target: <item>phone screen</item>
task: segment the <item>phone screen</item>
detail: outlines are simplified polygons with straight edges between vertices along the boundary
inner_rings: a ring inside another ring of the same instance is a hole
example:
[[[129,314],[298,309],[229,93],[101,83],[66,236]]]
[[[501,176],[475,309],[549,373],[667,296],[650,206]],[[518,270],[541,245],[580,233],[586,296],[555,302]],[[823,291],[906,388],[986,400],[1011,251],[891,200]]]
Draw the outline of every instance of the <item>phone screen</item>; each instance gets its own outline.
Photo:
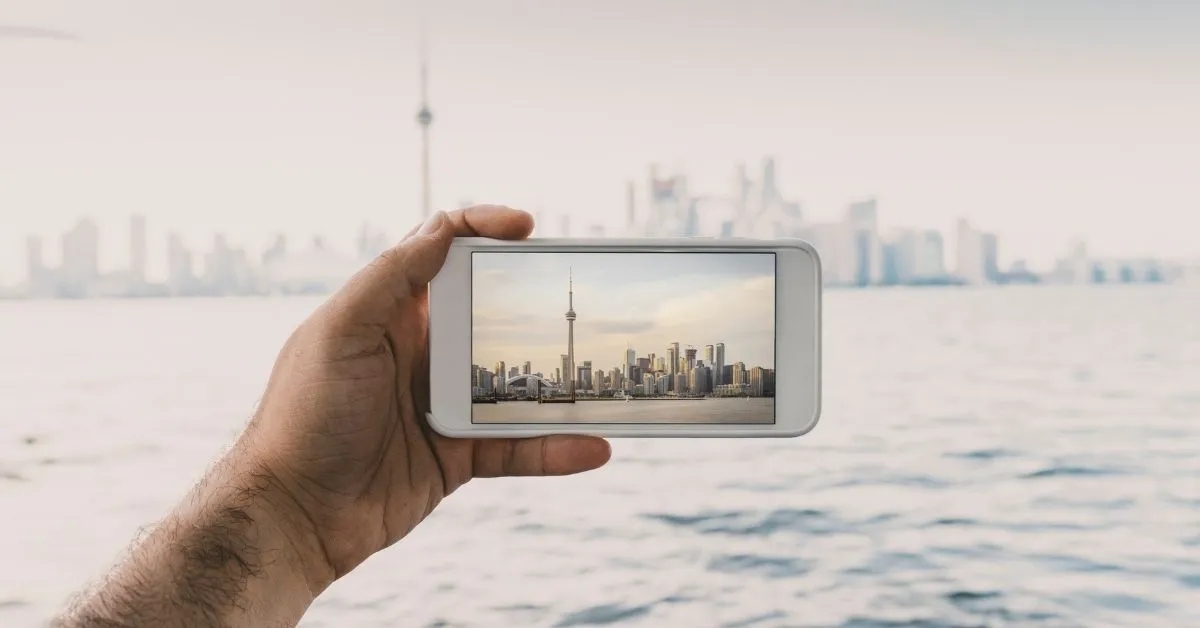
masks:
[[[776,254],[772,252],[538,252],[475,251],[471,255],[471,387],[473,423],[773,424],[775,420],[776,309]]]

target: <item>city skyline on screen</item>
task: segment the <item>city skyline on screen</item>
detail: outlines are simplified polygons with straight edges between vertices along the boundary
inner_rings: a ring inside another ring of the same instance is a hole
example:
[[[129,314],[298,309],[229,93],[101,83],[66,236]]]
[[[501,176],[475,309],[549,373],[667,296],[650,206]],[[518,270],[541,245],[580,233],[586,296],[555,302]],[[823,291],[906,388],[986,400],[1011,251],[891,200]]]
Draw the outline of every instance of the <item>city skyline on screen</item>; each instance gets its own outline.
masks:
[[[639,357],[668,355],[670,344],[679,342],[681,357],[691,346],[704,361],[706,347],[724,344],[724,364],[742,363],[747,367],[774,368],[775,312],[775,257],[773,253],[539,253],[477,252],[472,255],[472,363],[491,368],[499,361],[523,369],[528,360],[530,371],[552,378],[567,350],[568,330],[566,312],[575,311],[574,348],[576,366],[590,361],[596,370],[623,366],[630,350]]]

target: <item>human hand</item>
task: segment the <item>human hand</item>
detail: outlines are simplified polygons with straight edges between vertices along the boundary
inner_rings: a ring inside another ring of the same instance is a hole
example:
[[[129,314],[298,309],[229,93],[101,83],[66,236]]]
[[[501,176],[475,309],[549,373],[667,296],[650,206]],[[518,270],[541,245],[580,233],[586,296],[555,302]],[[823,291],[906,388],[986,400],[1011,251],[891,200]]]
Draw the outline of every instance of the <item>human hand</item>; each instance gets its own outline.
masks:
[[[313,596],[376,552],[404,537],[455,489],[475,477],[563,475],[599,468],[610,458],[607,441],[593,437],[554,436],[531,439],[458,440],[443,437],[430,429],[424,415],[429,410],[428,329],[428,284],[442,266],[454,236],[478,236],[502,239],[524,239],[533,230],[529,214],[503,207],[479,206],[448,213],[438,213],[358,274],[299,326],[279,355],[258,412],[235,449],[240,464],[269,479],[274,489],[272,517],[304,537],[298,545],[318,549],[323,556],[301,558]]]

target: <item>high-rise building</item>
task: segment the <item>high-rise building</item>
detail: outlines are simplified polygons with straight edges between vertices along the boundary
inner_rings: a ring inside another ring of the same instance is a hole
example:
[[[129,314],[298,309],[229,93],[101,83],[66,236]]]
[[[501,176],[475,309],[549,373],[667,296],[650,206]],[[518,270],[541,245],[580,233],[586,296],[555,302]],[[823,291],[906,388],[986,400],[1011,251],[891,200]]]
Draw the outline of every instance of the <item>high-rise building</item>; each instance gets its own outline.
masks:
[[[678,372],[673,376],[674,384],[674,389],[677,394],[686,394],[688,391],[688,376],[682,372]]]
[[[147,257],[146,218],[140,214],[136,214],[131,217],[129,229],[130,257],[130,281],[139,284],[144,284],[146,280]]]
[[[168,283],[173,293],[177,294],[184,293],[190,290],[195,282],[192,253],[185,246],[180,236],[176,233],[171,233],[168,238],[167,266]]]
[[[624,377],[620,368],[614,368],[609,371],[608,383],[610,388],[615,391],[623,389]]]
[[[935,230],[925,230],[921,235],[921,239],[918,248],[919,252],[917,256],[915,272],[920,278],[937,278],[942,277],[946,274],[945,265],[944,239],[941,233]]]
[[[998,260],[998,245],[997,236],[993,233],[981,233],[981,247],[982,251],[983,271],[985,277],[988,282],[995,283],[999,282],[1000,278],[1000,272]]]
[[[631,368],[637,363],[636,352],[633,348],[626,347],[623,368],[623,374],[627,377],[631,375]]]
[[[713,359],[714,386],[728,383],[724,380],[725,354],[725,345],[722,341],[715,345],[715,353]]]
[[[984,234],[971,227],[967,220],[959,219],[957,226],[957,263],[955,271],[959,278],[969,284],[981,284],[987,281],[986,259],[986,253],[984,249]]]
[[[680,346],[678,342],[673,342],[668,348],[668,355],[669,367],[671,375],[674,375],[679,372]]]
[[[653,374],[647,373],[643,375],[642,384],[646,395],[653,395],[656,390],[656,380]]]
[[[689,373],[688,384],[690,394],[704,394],[711,392],[710,371],[702,362],[696,364]]]
[[[572,372],[572,367],[570,361],[570,356],[566,354],[560,354],[560,370],[562,374],[561,377],[564,378],[568,377]],[[559,384],[565,384],[567,383],[565,379],[560,379]]]
[[[714,345],[705,345],[704,350],[704,363],[710,366],[714,364],[715,357],[714,352],[715,354]]]
[[[84,295],[91,285],[99,276],[99,231],[95,222],[89,218],[83,218],[74,227],[62,236],[62,256],[61,273],[62,287],[68,293],[74,295]]]
[[[770,369],[766,369],[762,367],[755,367],[750,370],[748,375],[750,394],[755,397],[770,396],[774,396],[774,371]]]
[[[851,234],[851,243],[853,272],[852,285],[865,286],[879,283],[882,279],[883,267],[882,243],[878,233],[877,203],[874,198],[850,204],[847,210],[846,222]]]
[[[592,361],[584,361],[578,369],[577,378],[579,388],[583,390],[590,390],[593,384],[592,379]]]
[[[747,374],[745,366],[743,362],[737,362],[732,365],[732,379],[731,383],[735,385],[743,385],[747,384]]]
[[[636,365],[640,373],[644,373],[648,372],[652,370],[651,366],[650,359],[645,357],[641,357],[636,359]]]
[[[496,392],[500,394],[504,394],[507,392],[507,388],[505,376],[506,370],[506,363],[503,361],[499,361],[495,364],[494,368],[496,375]]]
[[[667,370],[666,363],[667,365],[666,359],[662,356],[656,356],[656,362],[653,366],[653,370],[657,372],[664,372]]]
[[[697,349],[691,347],[685,350],[686,358],[686,372],[690,373],[695,366],[696,360]]]
[[[522,366],[521,374],[526,375],[532,374],[532,369],[530,361],[525,361]]]
[[[519,367],[515,366],[509,367],[509,374],[508,372],[509,379],[515,378],[521,375]]]

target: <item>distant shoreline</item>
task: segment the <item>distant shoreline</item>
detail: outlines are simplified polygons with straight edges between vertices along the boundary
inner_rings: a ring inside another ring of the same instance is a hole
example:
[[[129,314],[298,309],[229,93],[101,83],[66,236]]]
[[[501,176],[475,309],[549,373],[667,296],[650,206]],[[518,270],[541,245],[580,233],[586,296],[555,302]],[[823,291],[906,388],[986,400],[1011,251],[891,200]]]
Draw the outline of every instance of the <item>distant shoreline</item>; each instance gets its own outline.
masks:
[[[186,299],[206,300],[324,298],[336,293],[336,289],[326,291],[231,294],[211,293],[179,294],[146,294],[83,296],[36,296],[0,292],[0,302],[39,302],[62,301],[67,302],[90,301],[134,301]],[[1046,281],[974,284],[954,283],[922,283],[887,285],[869,285],[863,286],[834,284],[822,286],[823,291],[862,291],[972,289],[999,289],[1015,287],[1086,287],[1090,288],[1128,286],[1172,286],[1189,285],[1185,279],[1157,281],[1083,283],[1079,284]]]

